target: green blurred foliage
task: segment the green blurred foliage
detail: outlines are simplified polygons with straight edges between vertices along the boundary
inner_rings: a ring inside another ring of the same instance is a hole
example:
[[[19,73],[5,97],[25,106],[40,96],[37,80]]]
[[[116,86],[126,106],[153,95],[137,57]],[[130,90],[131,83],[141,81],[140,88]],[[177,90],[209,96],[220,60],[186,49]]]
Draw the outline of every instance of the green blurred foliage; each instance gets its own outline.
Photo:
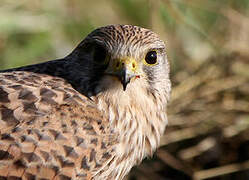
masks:
[[[146,0],[135,0],[137,1],[131,0],[118,0],[118,5],[120,8],[122,12],[125,17],[129,21],[133,24],[137,24],[141,26],[145,26],[145,27],[149,25],[149,5]]]

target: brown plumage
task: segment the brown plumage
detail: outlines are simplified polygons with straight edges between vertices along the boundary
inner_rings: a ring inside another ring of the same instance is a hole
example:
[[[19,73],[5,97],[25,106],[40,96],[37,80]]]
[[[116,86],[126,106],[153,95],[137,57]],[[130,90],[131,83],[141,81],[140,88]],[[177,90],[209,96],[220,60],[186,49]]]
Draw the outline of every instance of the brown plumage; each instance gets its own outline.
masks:
[[[141,162],[143,158],[153,153],[158,146],[160,138],[167,123],[166,107],[170,92],[169,68],[164,44],[155,33],[149,30],[135,26],[125,25],[112,25],[97,29],[88,35],[71,54],[64,58],[39,64],[1,71],[0,76],[0,178],[49,179],[122,179],[130,170],[133,166]]]

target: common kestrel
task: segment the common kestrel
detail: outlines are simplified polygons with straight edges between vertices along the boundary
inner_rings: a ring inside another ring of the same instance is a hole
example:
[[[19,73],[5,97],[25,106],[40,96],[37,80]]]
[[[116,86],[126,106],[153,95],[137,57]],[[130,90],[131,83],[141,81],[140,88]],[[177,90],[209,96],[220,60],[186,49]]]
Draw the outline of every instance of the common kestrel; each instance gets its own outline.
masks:
[[[33,65],[1,71],[0,76],[0,179],[59,179],[63,180],[70,179],[122,179],[134,165],[138,164],[147,156],[151,155],[159,145],[159,141],[167,123],[166,108],[170,93],[171,85],[169,77],[169,67],[164,42],[154,33],[147,29],[129,25],[111,25],[94,30],[82,41],[71,54],[61,59]]]

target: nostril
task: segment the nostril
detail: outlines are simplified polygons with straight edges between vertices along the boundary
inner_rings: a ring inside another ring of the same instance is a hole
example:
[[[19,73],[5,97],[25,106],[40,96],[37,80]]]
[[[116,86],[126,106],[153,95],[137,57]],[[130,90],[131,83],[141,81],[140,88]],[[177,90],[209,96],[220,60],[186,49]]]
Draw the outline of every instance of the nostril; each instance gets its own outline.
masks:
[[[136,68],[134,67],[136,66],[134,62],[132,64],[132,68]]]

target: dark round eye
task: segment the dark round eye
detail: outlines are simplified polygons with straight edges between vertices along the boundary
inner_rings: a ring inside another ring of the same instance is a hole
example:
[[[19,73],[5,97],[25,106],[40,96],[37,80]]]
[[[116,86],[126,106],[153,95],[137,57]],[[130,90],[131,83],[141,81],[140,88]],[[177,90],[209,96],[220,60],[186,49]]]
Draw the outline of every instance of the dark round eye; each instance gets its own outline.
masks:
[[[149,51],[146,55],[145,60],[147,64],[152,65],[157,63],[157,52],[155,51]]]
[[[104,63],[106,59],[107,53],[106,49],[102,45],[96,44],[94,47],[94,51],[93,58],[94,62],[99,63]]]

